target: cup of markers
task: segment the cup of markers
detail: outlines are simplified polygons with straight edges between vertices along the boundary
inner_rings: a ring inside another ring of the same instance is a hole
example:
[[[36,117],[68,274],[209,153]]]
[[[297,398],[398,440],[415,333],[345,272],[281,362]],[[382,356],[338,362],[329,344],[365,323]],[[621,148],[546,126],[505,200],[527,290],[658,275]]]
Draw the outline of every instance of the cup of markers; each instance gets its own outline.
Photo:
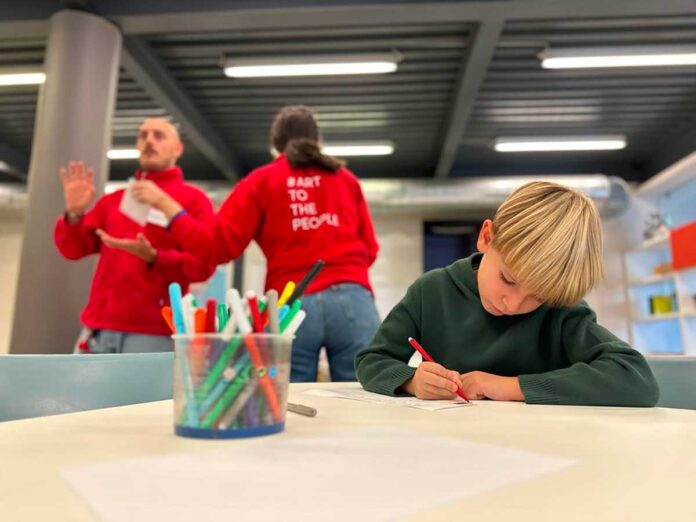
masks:
[[[261,297],[249,291],[243,298],[236,289],[229,290],[224,304],[209,300],[204,307],[199,307],[191,295],[182,296],[180,286],[174,282],[169,287],[171,308],[164,307],[161,312],[172,329],[175,348],[174,383],[174,428],[177,435],[198,438],[234,438],[258,436],[280,432],[284,429],[289,381],[292,340],[305,316],[298,298],[289,301],[295,287],[290,282],[280,297],[274,289]]]

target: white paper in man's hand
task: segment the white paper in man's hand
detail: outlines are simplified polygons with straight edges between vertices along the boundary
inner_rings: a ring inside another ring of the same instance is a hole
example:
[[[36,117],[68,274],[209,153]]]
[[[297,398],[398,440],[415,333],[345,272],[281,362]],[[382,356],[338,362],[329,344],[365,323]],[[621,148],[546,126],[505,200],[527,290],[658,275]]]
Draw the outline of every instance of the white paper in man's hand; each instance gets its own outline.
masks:
[[[151,207],[149,204],[136,201],[132,195],[132,188],[135,181],[135,178],[129,178],[127,186],[124,191],[119,209],[121,213],[140,225],[144,227],[147,222]]]

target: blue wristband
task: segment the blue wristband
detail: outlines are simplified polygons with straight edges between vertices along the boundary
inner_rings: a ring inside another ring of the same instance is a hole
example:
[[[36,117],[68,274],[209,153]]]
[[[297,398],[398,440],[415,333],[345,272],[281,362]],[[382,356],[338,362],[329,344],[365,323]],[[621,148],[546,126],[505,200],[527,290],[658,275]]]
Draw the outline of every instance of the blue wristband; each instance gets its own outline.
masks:
[[[170,230],[172,225],[176,219],[177,219],[188,212],[184,209],[181,209],[181,210],[174,214],[171,218],[166,228],[166,230]]]

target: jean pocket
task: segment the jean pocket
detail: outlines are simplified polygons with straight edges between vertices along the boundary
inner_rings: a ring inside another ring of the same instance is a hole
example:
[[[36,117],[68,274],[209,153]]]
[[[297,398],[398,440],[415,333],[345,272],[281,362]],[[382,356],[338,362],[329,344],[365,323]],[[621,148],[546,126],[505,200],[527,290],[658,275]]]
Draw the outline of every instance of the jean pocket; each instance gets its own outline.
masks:
[[[340,308],[340,313],[344,316],[346,323],[353,328],[357,328],[365,330],[373,329],[380,324],[372,294],[365,288],[360,285],[356,285],[345,286],[336,292],[335,299]]]

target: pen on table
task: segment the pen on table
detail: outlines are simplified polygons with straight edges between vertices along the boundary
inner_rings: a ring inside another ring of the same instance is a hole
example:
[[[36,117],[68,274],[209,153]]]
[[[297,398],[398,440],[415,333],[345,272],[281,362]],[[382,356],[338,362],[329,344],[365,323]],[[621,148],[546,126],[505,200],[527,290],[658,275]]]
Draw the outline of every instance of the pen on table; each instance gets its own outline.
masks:
[[[418,342],[413,338],[409,336],[408,341],[412,347],[420,353],[426,361],[435,362],[432,358]],[[456,392],[458,396],[462,398],[465,402],[469,403],[469,400],[458,385]]]
[[[316,409],[305,405],[292,403],[288,402],[287,405],[287,410],[294,413],[299,414],[310,417],[314,417],[317,413]]]
[[[322,260],[317,260],[307,273],[298,284],[297,284],[287,300],[288,305],[292,306],[293,302],[297,299],[303,294],[307,287],[311,282],[318,274],[326,263]]]

